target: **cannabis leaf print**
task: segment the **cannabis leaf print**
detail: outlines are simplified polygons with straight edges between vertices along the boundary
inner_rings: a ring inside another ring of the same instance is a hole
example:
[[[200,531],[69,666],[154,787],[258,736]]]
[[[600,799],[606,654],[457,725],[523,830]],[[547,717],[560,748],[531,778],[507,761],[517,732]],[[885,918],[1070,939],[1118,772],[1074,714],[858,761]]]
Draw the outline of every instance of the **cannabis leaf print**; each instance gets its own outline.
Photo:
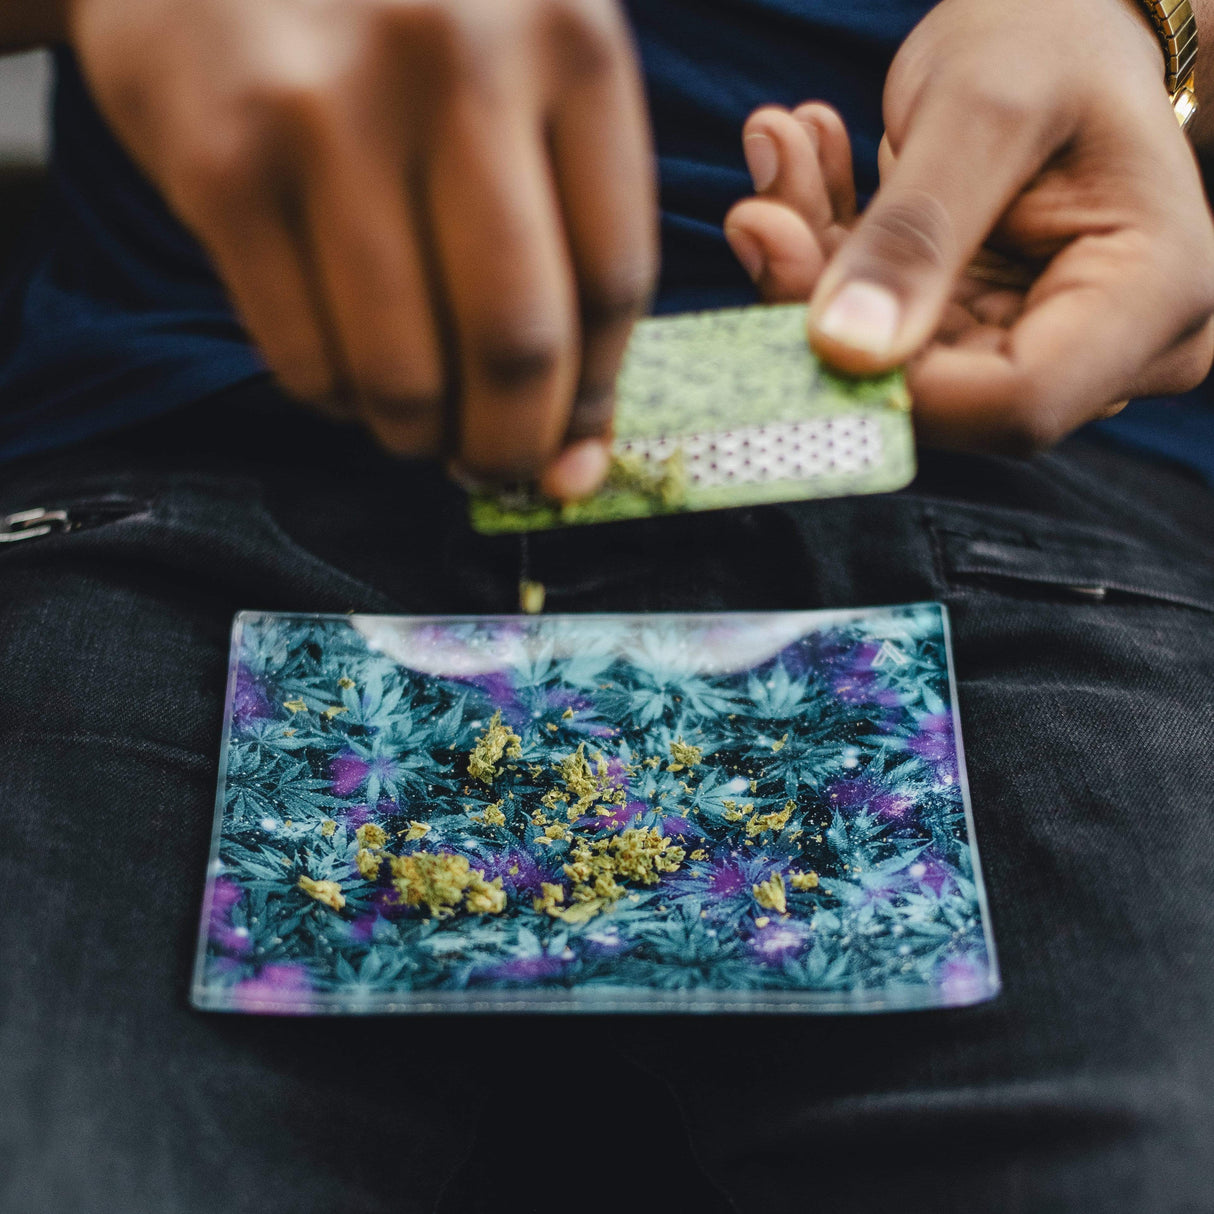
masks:
[[[218,816],[192,999],[201,1008],[278,1012],[366,1012],[511,1008],[837,1011],[968,1003],[994,995],[998,982],[959,756],[943,607],[918,604],[862,611],[720,615],[431,618],[242,614],[234,626]]]

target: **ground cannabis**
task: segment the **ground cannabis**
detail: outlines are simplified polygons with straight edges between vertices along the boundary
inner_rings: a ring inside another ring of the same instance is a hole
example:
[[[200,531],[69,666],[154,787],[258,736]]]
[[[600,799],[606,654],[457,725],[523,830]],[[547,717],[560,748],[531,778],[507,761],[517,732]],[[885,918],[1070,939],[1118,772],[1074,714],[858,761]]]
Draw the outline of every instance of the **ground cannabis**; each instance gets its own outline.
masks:
[[[383,856],[365,848],[361,848],[356,853],[355,862],[361,876],[366,880],[374,880],[378,878],[383,860]]]
[[[339,883],[331,880],[315,880],[303,874],[298,880],[297,884],[299,889],[312,898],[336,911],[342,910],[346,904],[346,900]]]
[[[778,872],[773,874],[765,881],[752,885],[753,894],[757,903],[762,907],[782,913],[787,912],[786,893],[782,875]]]
[[[703,753],[701,748],[687,743],[680,737],[668,745],[672,760],[667,769],[672,772],[677,772],[697,765],[702,761]]]
[[[452,853],[431,853],[417,852],[409,855],[390,857],[392,883],[398,904],[413,907],[425,906],[432,917],[445,918],[455,914],[461,905],[471,913],[498,913],[506,907],[506,897],[500,876],[488,882],[482,870],[474,870],[466,857]]]
[[[477,740],[469,757],[468,767],[469,775],[487,784],[491,784],[494,779],[501,774],[501,762],[502,758],[517,758],[521,756],[521,737],[508,726],[502,723],[500,710],[495,712],[484,732]]]
[[[373,823],[365,823],[357,828],[355,832],[355,838],[360,847],[374,851],[380,850],[386,846],[388,839],[387,832],[381,827]]]
[[[519,603],[520,609],[523,613],[533,615],[542,613],[546,597],[546,589],[543,583],[525,579],[521,579],[519,585]]]
[[[654,463],[632,453],[612,451],[604,490],[636,494],[648,499],[656,506],[667,511],[677,510],[684,505],[687,494],[687,478],[684,452],[680,446],[662,461]]]
[[[754,815],[746,822],[745,831],[748,838],[754,838],[768,831],[779,833],[787,823],[796,806],[795,801],[789,799],[781,811],[772,811],[768,813]]]
[[[473,820],[481,822],[486,825],[499,827],[506,825],[506,818],[502,808],[503,800],[499,800],[486,807],[480,815],[472,815]]]

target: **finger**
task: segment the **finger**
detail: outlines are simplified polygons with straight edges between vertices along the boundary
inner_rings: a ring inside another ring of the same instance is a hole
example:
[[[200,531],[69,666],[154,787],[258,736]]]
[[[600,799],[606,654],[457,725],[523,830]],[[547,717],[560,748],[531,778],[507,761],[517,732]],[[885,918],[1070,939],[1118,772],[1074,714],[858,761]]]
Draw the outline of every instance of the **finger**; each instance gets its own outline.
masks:
[[[308,207],[311,252],[338,344],[348,390],[364,423],[387,450],[406,456],[434,456],[443,444],[443,367],[438,335],[414,219],[406,203],[406,174],[399,153],[363,147],[352,135],[330,149],[316,172]]]
[[[1189,340],[1207,338],[1205,326],[1178,312],[1175,295],[1145,249],[1141,258],[1126,257],[1122,237],[1087,237],[1058,256],[1026,300],[1025,311],[994,350],[974,343],[933,348],[909,370],[909,381],[916,408],[917,427],[924,440],[946,446],[1030,451],[1045,448],[1111,405],[1144,390],[1143,367],[1159,366],[1160,357],[1178,345],[1178,332],[1189,374],[1183,382],[1201,378]],[[1164,358],[1170,373],[1178,371],[1178,360]]]
[[[751,115],[743,128],[743,149],[756,191],[762,196],[782,203],[796,212],[815,230],[822,230],[836,222],[834,208],[818,158],[817,136],[814,129],[801,124],[788,112],[773,106],[766,106]]]
[[[548,497],[561,501],[575,501],[590,496],[606,479],[610,466],[610,452],[608,439],[602,438],[591,438],[569,443],[545,470],[539,481],[539,489]]]
[[[933,332],[955,281],[1024,183],[1034,175],[1044,157],[1043,142],[1028,122],[1009,126],[997,111],[967,105],[942,89],[921,100],[885,180],[851,235],[843,243],[820,279],[810,308],[809,329],[811,342],[822,355],[845,371],[870,374],[903,363]]]
[[[428,175],[430,223],[446,307],[451,317],[460,379],[458,459],[469,472],[490,478],[531,479],[555,456],[567,429],[579,364],[576,293],[540,123],[515,107],[507,109],[488,93],[453,98],[438,127]]]
[[[333,416],[349,415],[353,412],[336,398],[341,376],[336,348],[321,309],[319,289],[308,266],[293,214],[268,185],[258,189],[230,190],[199,211],[197,198],[189,220],[208,252],[242,322],[271,371],[287,393],[317,405]]]
[[[761,198],[750,198],[736,204],[726,216],[724,231],[733,251],[757,285],[761,298],[767,303],[806,302],[826,261],[820,241],[803,217],[782,203]]]
[[[610,433],[615,383],[632,326],[647,309],[655,285],[658,260],[658,214],[653,151],[641,82],[622,29],[585,30],[582,37],[599,40],[600,55],[584,57],[585,67],[557,100],[550,138],[553,176],[577,287],[582,361],[565,439],[571,442]],[[595,456],[587,460],[572,454],[542,486],[560,498],[583,496],[598,486],[580,479],[606,466]]]
[[[809,102],[797,107],[793,112],[793,118],[815,136],[818,162],[829,197],[835,222],[848,225],[854,218],[856,213],[855,179],[851,144],[844,120],[831,106],[821,102]]]

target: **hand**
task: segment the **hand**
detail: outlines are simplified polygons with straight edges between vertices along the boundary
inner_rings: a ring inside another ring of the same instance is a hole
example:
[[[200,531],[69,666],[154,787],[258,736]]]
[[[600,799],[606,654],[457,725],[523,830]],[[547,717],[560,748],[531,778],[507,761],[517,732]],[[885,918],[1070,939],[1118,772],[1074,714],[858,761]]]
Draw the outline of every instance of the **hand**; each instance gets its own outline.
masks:
[[[1214,355],[1214,230],[1193,155],[1174,118],[1163,83],[1161,47],[1137,4],[1122,0],[943,0],[911,34],[891,67],[884,98],[886,132],[881,151],[881,187],[861,218],[856,217],[849,144],[840,118],[826,106],[810,103],[791,113],[767,106],[750,117],[743,136],[758,192],[729,213],[725,232],[770,301],[811,298],[809,340],[822,355],[847,372],[878,372],[906,362],[920,436],[941,445],[1026,451],[1048,446],[1088,420],[1116,411],[1129,397],[1185,391],[1204,380]]]
[[[247,329],[287,392],[363,422],[388,451],[410,456],[451,455],[466,472],[490,478],[542,477],[545,489],[557,498],[587,494],[605,474],[614,380],[631,325],[651,293],[657,258],[656,209],[645,106],[625,21],[611,0],[68,0],[71,40],[100,108],[124,144],[208,251]]]

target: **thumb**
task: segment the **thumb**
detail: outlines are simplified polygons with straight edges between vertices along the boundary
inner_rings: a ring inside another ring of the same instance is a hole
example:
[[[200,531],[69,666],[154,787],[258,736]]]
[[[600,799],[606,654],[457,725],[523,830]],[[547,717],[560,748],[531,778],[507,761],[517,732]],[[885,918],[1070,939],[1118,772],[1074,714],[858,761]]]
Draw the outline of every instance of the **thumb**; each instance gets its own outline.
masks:
[[[928,341],[936,329],[956,281],[1020,190],[1036,173],[1043,159],[1041,142],[1020,122],[1007,123],[1007,113],[983,113],[984,107],[955,102],[941,91],[923,99],[910,117],[900,149],[862,218],[824,270],[810,303],[808,326],[810,343],[823,358],[846,373],[865,374],[885,371],[900,365]]]

